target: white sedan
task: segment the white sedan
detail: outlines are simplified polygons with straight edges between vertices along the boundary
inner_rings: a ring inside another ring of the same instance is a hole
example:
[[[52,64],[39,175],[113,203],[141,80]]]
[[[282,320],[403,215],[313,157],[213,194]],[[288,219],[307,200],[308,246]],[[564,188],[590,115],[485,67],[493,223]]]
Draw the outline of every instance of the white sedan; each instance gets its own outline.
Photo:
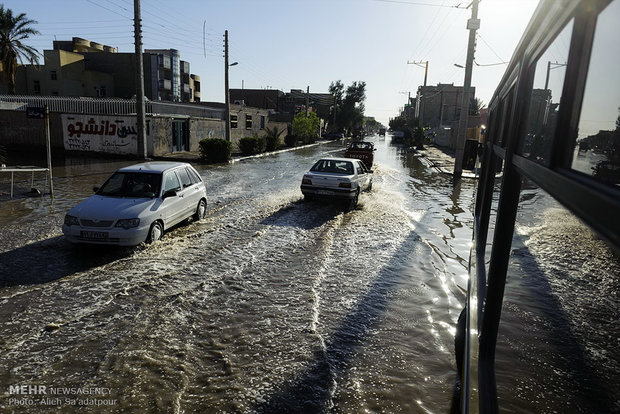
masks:
[[[143,242],[153,242],[161,238],[165,230],[190,217],[200,220],[205,216],[207,203],[205,184],[195,169],[187,163],[173,162],[148,162],[119,169],[99,188],[95,187],[95,194],[73,208],[66,214],[62,230],[66,238],[73,243],[109,244],[127,246],[137,245]]]
[[[347,202],[348,209],[354,209],[358,202],[360,191],[371,190],[372,186],[372,171],[367,168],[363,162],[357,159],[339,158],[325,158],[316,162],[308,172],[304,174],[301,185],[301,190],[304,196],[305,200],[311,200],[315,198],[328,198],[342,200]]]

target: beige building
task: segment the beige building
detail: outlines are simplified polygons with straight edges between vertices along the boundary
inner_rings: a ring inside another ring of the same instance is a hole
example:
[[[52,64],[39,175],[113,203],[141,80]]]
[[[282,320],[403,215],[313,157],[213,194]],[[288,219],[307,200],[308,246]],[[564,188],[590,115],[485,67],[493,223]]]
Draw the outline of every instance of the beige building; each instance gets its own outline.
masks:
[[[43,62],[39,65],[20,65],[16,73],[15,92],[19,95],[106,97],[131,98],[136,92],[135,67],[135,55],[131,53],[118,53],[116,48],[75,37],[70,41],[54,41],[53,50],[45,50]],[[161,100],[181,102],[200,102],[200,77],[189,72],[189,63],[181,60],[177,50],[171,49],[145,50],[143,54],[145,96],[151,100]],[[0,83],[0,94],[8,93],[6,82]]]

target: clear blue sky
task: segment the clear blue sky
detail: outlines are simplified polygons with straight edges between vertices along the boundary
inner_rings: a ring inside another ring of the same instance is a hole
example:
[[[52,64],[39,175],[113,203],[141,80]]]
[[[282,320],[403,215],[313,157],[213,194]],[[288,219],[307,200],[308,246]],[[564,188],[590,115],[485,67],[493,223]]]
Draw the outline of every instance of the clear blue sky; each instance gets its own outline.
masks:
[[[471,11],[452,6],[470,4],[467,0],[218,0],[142,0],[144,48],[179,49],[182,59],[189,62],[191,71],[202,78],[202,101],[223,101],[223,32],[229,30],[231,62],[238,61],[238,65],[230,69],[231,88],[244,88],[305,89],[309,85],[311,92],[327,92],[331,81],[342,80],[346,86],[355,81],[365,81],[367,85],[366,115],[385,123],[406,103],[408,91],[413,95],[424,78],[424,69],[415,65],[407,65],[407,61],[429,61],[428,84],[446,83],[463,84],[464,71],[454,66],[465,62],[468,32],[465,28]],[[133,52],[133,0],[4,0],[3,4],[17,13],[22,12],[38,22],[35,26],[42,34],[26,42],[41,51],[52,48],[52,40],[68,40],[76,36],[119,48],[121,52]],[[480,3],[479,16],[481,20],[476,55],[478,64],[491,64],[509,60],[537,4],[538,0],[485,0]],[[475,65],[472,83],[479,97],[487,104],[505,69],[505,65],[484,67]],[[206,31],[203,44],[203,23]]]

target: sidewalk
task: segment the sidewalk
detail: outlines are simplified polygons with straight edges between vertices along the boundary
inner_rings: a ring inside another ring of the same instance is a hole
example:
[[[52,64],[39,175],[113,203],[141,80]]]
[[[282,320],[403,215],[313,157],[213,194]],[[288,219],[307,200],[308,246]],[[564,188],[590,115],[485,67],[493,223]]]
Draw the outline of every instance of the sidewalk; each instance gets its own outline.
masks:
[[[454,171],[455,159],[455,150],[445,147],[439,147],[431,144],[425,145],[423,150],[416,150],[429,164],[432,168],[436,169],[439,173],[452,176]],[[461,177],[466,178],[477,179],[478,177],[474,170],[463,170]]]
[[[319,140],[313,144],[304,145],[295,147],[284,148],[284,149],[247,156],[243,156],[239,154],[233,155],[231,159],[227,162],[234,163],[248,159],[264,157],[277,154],[301,149],[313,147],[329,142],[333,142],[333,140]],[[201,162],[200,152],[191,152],[185,151],[183,152],[177,152],[166,154],[161,156],[153,157],[156,160],[192,162]]]

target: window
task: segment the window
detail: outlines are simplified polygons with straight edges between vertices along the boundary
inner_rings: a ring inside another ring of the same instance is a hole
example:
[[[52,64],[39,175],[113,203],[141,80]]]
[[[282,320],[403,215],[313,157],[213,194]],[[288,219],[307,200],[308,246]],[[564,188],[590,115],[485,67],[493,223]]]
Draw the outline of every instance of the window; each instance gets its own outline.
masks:
[[[177,170],[179,176],[181,180],[183,187],[184,188],[188,187],[192,185],[192,182],[190,178],[186,169],[182,167],[182,169]]]
[[[193,169],[189,168],[187,168],[187,171],[192,182],[193,183],[199,183],[202,181],[200,177]]]
[[[260,127],[261,129],[265,129],[265,116],[261,116],[260,119]]]
[[[358,163],[356,161],[355,165],[355,169],[357,174],[360,175],[364,173],[363,167]]]
[[[53,80],[57,80],[57,72],[55,71],[50,71],[50,79]]]
[[[353,174],[354,168],[352,162],[348,161],[332,160],[319,160],[311,169],[311,171],[316,172],[324,172],[349,175]]]
[[[609,4],[605,10],[599,15],[593,44],[578,128],[577,141],[573,153],[571,168],[599,180],[616,186],[620,186],[620,79],[617,75],[617,69],[620,62],[620,58],[617,53],[610,53],[617,47],[616,43],[620,36],[620,28],[617,23],[617,19],[620,14],[620,2],[616,1]]]
[[[231,127],[232,129],[236,129],[238,126],[238,116],[236,115],[230,115],[230,119]]]
[[[563,30],[538,60],[535,69],[533,88],[531,94],[525,134],[520,138],[518,153],[528,158],[548,166],[550,161],[551,147],[556,128],[558,114],[565,74],[566,65],[573,26],[571,21]]]
[[[252,129],[252,115],[246,114],[246,119],[245,124],[246,122],[245,128],[248,129]]]
[[[166,176],[164,186],[164,193],[171,190],[178,191],[182,190],[178,179],[176,174],[173,172],[169,172]]]
[[[36,94],[40,94],[41,92],[41,90],[40,81],[36,80],[34,82],[34,93]]]

